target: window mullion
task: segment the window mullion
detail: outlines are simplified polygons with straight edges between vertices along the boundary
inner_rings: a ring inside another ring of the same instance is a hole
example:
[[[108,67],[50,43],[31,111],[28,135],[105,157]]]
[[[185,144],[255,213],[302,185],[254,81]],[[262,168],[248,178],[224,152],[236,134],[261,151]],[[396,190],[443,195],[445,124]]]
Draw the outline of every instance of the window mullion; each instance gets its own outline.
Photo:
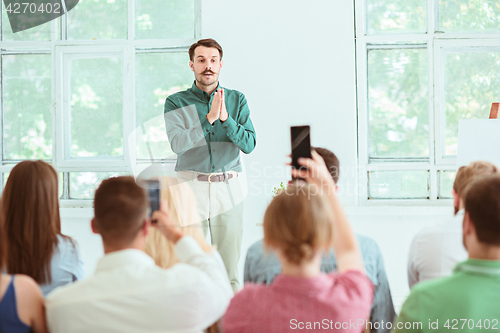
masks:
[[[427,39],[428,63],[428,103],[429,125],[429,161],[431,166],[430,175],[430,200],[433,201],[437,200],[439,191],[438,189],[439,181],[435,167],[436,165],[435,160],[435,151],[436,147],[435,140],[435,129],[434,114],[435,110],[434,105],[434,69],[433,46],[433,39],[435,28],[435,17],[437,17],[436,7],[433,0],[427,0],[427,33],[428,41]]]

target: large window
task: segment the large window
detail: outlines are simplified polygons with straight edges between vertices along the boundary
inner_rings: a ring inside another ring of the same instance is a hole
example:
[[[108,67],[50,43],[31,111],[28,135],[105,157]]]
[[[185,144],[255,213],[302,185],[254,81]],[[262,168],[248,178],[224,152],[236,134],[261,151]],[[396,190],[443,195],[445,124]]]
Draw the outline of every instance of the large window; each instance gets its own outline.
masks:
[[[166,96],[191,86],[193,76],[188,66],[188,48],[200,35],[200,0],[81,0],[74,9],[57,19],[37,27],[16,33],[12,32],[3,2],[0,33],[1,99],[1,145],[2,149],[0,170],[3,185],[15,163],[27,159],[42,159],[54,165],[59,173],[61,198],[71,204],[80,204],[78,200],[92,199],[96,186],[100,180],[115,175],[130,174],[134,165],[168,160],[172,155],[166,136],[163,114],[163,106]]]
[[[488,0],[479,1],[471,0],[356,0],[356,35],[359,157],[359,203],[387,201],[411,203],[438,203],[451,198],[451,191],[456,169],[456,161],[459,119],[488,119],[491,103],[500,101],[500,8],[498,1]]]

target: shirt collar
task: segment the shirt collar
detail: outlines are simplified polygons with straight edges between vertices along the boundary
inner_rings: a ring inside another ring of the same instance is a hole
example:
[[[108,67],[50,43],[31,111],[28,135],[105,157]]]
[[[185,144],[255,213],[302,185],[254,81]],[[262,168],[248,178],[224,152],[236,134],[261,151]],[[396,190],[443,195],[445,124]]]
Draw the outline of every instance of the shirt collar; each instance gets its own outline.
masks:
[[[464,272],[473,273],[487,275],[500,275],[500,260],[489,260],[473,259],[469,259],[456,265],[454,269],[454,273],[462,271]]]
[[[126,250],[115,251],[107,254],[98,261],[96,269],[96,273],[103,271],[109,270],[115,268],[135,264],[150,266],[154,266],[155,264],[154,260],[148,255],[144,252],[136,249],[124,249]]]
[[[220,83],[218,83],[217,87],[211,95],[208,95],[207,93],[196,86],[196,80],[195,80],[192,85],[191,90],[195,95],[201,99],[205,100],[209,100],[213,96],[214,92],[218,90],[220,86]]]

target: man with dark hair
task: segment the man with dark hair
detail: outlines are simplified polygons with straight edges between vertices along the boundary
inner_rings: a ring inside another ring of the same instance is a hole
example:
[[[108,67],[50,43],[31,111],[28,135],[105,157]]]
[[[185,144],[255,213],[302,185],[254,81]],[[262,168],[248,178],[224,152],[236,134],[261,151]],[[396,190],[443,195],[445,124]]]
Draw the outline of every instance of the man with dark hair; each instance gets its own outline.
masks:
[[[189,181],[197,198],[201,225],[206,235],[210,235],[212,245],[216,246],[225,264],[233,289],[237,290],[239,286],[237,267],[240,255],[243,230],[243,202],[245,184],[241,172],[240,151],[247,154],[254,150],[256,143],[256,135],[250,117],[250,112],[245,96],[240,92],[221,87],[219,83],[219,73],[223,66],[222,55],[222,48],[214,39],[202,39],[192,45],[189,50],[189,65],[195,76],[195,81],[190,89],[173,94],[166,99],[164,110],[167,135],[173,152],[177,155],[176,171],[179,178]]]
[[[368,326],[371,332],[387,332],[391,330],[380,324],[382,323],[393,322],[395,315],[394,307],[381,253],[375,241],[368,237],[357,235],[366,269],[367,275],[375,286],[375,293],[373,302]],[[249,249],[247,253],[244,270],[244,282],[261,283],[269,284],[273,282],[274,278],[281,273],[281,265],[275,253],[264,250],[263,239],[253,244]],[[313,148],[324,160],[327,167],[336,185],[340,175],[340,164],[336,155],[330,150],[323,148]],[[322,271],[328,273],[337,270],[337,262],[333,250],[323,256],[321,266]]]
[[[193,238],[184,236],[172,220],[166,205],[162,205],[160,211],[154,211],[152,218],[153,224],[164,236],[175,244],[175,250],[180,262],[169,269],[163,269],[155,265],[154,260],[143,252],[145,241],[151,222],[146,218],[148,205],[146,191],[137,185],[133,177],[120,177],[104,180],[95,192],[94,207],[95,216],[91,222],[92,230],[102,236],[105,256],[99,260],[95,274],[84,280],[57,289],[48,296],[46,303],[48,325],[51,333],[104,332],[121,332],[125,333],[148,332],[200,332],[218,320],[224,313],[233,294],[223,265],[214,257],[204,252]]]
[[[476,179],[467,186],[462,196],[465,204],[465,210],[463,222],[463,242],[468,254],[468,260],[460,263],[455,267],[452,276],[425,281],[415,285],[404,304],[394,327],[396,332],[441,332],[455,329],[464,332],[477,332],[484,329],[498,330],[500,311],[498,304],[498,296],[500,289],[500,175],[490,175]],[[421,323],[419,327],[413,323]]]

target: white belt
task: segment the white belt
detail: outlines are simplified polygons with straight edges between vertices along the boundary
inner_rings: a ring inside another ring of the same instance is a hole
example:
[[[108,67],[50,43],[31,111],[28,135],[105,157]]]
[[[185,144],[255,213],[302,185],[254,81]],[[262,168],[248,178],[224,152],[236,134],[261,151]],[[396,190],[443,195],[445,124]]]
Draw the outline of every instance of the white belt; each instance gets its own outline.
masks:
[[[182,178],[190,179],[198,181],[206,181],[209,183],[221,182],[227,180],[225,179],[230,179],[238,177],[239,172],[233,171],[221,172],[211,173],[207,173],[192,171],[178,171],[178,176]]]

